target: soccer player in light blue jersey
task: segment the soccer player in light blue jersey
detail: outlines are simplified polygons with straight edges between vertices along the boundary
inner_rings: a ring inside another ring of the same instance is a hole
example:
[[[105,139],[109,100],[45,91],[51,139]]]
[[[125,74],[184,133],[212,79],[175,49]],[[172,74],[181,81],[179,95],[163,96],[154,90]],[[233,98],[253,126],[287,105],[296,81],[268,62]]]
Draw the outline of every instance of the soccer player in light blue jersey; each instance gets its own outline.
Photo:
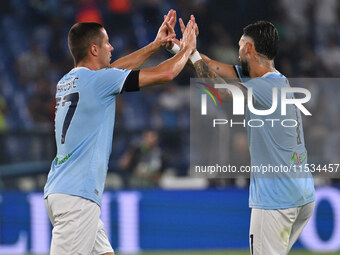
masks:
[[[103,26],[97,23],[77,23],[70,29],[68,39],[69,48],[76,66],[57,83],[56,94],[55,136],[57,147],[57,154],[51,166],[44,192],[45,202],[49,217],[53,226],[50,255],[68,255],[79,254],[86,255],[113,254],[113,250],[109,242],[102,222],[99,217],[101,202],[111,150],[115,115],[115,108],[116,96],[123,92],[136,91],[143,87],[167,82],[175,78],[185,65],[196,46],[196,39],[193,21],[188,22],[179,53],[155,67],[137,70],[149,57],[174,36],[174,32],[170,25],[173,21],[174,11],[170,10],[159,30],[155,39],[152,43],[137,51],[110,64],[112,47],[107,34]]]
[[[288,80],[274,68],[274,59],[277,53],[279,39],[277,30],[271,22],[260,21],[243,28],[244,33],[239,42],[239,58],[242,66],[233,66],[221,63],[195,51],[197,57],[194,66],[199,76],[206,82],[208,77],[211,83],[226,83],[222,78],[238,78],[241,82],[234,85],[243,92],[244,96],[247,97],[247,89],[251,88],[253,93],[252,101],[255,109],[262,110],[270,109],[273,103],[272,96],[272,88],[278,88],[278,108],[269,115],[263,116],[252,113],[247,106],[246,115],[246,121],[257,119],[274,119],[279,123],[284,119],[294,119],[297,127],[286,127],[267,122],[261,127],[253,127],[247,126],[249,149],[251,158],[251,166],[260,167],[264,165],[274,167],[284,167],[293,171],[287,172],[281,171],[272,173],[256,172],[251,172],[249,205],[252,209],[249,239],[251,254],[256,255],[279,255],[288,254],[291,248],[300,235],[312,214],[314,208],[315,194],[312,176],[307,167],[307,152],[305,147],[300,110],[293,105],[287,105],[287,115],[283,116],[280,111],[281,95],[281,89],[290,87]],[[287,97],[294,99],[293,93],[287,93]],[[184,22],[180,19],[182,31],[184,31]],[[304,171],[294,172],[294,166]],[[232,93],[228,91],[227,97],[232,98]],[[190,19],[195,22],[193,15]],[[170,50],[174,45],[169,45]]]

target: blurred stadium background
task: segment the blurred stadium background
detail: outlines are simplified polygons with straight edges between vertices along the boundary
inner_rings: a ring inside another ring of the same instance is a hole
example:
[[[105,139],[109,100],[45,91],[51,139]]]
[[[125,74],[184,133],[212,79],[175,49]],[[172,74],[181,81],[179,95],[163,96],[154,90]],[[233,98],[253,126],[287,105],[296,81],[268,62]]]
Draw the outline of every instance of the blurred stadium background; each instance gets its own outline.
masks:
[[[288,77],[340,77],[340,25],[339,12],[340,2],[336,0],[256,0],[194,0],[190,1],[166,0],[8,0],[1,2],[0,13],[0,254],[48,254],[51,228],[43,204],[42,193],[51,161],[56,156],[53,130],[55,85],[60,78],[74,66],[67,47],[67,32],[76,21],[97,21],[104,24],[114,47],[113,58],[118,58],[146,45],[153,40],[165,14],[172,8],[186,21],[193,12],[199,26],[198,50],[214,59],[227,63],[234,64],[238,62],[238,42],[244,26],[257,20],[268,20],[274,23],[279,30],[281,41],[279,55],[276,60],[276,68]],[[250,210],[248,206],[248,179],[190,179],[188,175],[189,163],[189,122],[189,77],[195,77],[195,73],[188,67],[170,84],[145,90],[139,93],[125,93],[118,97],[114,140],[102,210],[102,216],[112,243],[118,254],[142,252],[148,254],[247,254]],[[312,99],[309,106],[316,122],[312,124],[305,120],[304,125],[306,141],[310,161],[318,163],[339,163],[340,153],[340,121],[339,116],[340,86],[330,91],[310,81],[308,87],[312,92]],[[294,247],[292,254],[310,254],[314,252],[336,254],[340,249],[340,192],[338,180],[315,176],[318,200],[314,216],[300,239]],[[229,158],[236,164],[249,164],[246,135],[244,131],[231,134]],[[152,66],[171,56],[165,50],[160,50],[144,66]]]

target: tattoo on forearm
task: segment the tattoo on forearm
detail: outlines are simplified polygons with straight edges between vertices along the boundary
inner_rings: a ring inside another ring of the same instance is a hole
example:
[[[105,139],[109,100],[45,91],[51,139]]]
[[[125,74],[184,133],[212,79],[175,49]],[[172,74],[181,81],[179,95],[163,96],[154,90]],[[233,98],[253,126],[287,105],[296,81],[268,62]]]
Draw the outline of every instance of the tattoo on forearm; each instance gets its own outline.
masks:
[[[195,69],[197,73],[200,78],[215,78],[214,75],[215,74],[214,72],[210,72],[209,67],[203,60],[198,60],[194,65]]]
[[[222,78],[217,75],[211,68],[209,68],[208,64],[203,61],[203,59],[196,62],[195,62],[194,66],[196,71],[198,75],[202,80],[203,82],[213,86],[213,84],[226,84],[226,81]],[[219,90],[218,88],[219,93],[222,97],[231,98],[232,98],[231,92],[229,90],[223,89]]]
[[[203,60],[198,60],[194,65],[196,71],[199,77],[205,82],[210,83],[208,84],[219,83],[226,83],[223,79],[216,74]]]

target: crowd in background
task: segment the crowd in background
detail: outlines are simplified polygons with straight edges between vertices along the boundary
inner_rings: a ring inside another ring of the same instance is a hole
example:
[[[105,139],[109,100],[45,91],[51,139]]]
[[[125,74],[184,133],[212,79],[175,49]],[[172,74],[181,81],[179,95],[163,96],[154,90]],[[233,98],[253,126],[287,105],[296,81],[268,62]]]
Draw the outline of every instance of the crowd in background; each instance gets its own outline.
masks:
[[[339,117],[340,89],[335,78],[332,83],[322,86],[321,78],[333,78],[340,77],[340,3],[336,0],[282,0],[278,1],[262,0],[255,1],[239,0],[195,0],[189,1],[169,0],[11,0],[1,3],[0,16],[0,164],[10,164],[31,161],[51,160],[55,155],[53,141],[53,126],[55,106],[55,86],[59,79],[73,67],[73,62],[67,46],[67,32],[75,22],[88,21],[96,21],[104,24],[114,48],[113,59],[123,56],[146,45],[153,40],[165,14],[172,8],[177,10],[177,16],[186,20],[194,13],[200,32],[197,46],[199,51],[218,61],[231,64],[238,64],[238,42],[244,26],[258,20],[269,20],[278,28],[280,37],[279,53],[275,61],[276,68],[288,78],[301,77],[308,77],[307,82],[301,85],[312,91],[312,98],[308,106],[313,115],[313,121],[306,118],[304,122],[304,128],[309,157],[316,162],[329,163],[339,163],[340,147],[340,122]],[[189,140],[190,108],[189,91],[190,77],[196,77],[194,70],[187,67],[176,79],[168,84],[144,90],[139,93],[124,93],[117,97],[117,106],[113,154],[110,161],[110,171],[115,177],[107,179],[112,187],[156,187],[162,175],[171,173],[176,176],[187,176],[189,167]],[[232,148],[230,157],[235,163],[249,159],[247,147],[246,134],[241,132],[232,135]],[[145,64],[146,67],[156,65],[171,55],[166,50],[162,49]],[[29,186],[42,188],[43,182]],[[176,26],[176,34],[180,36],[180,29]],[[116,185],[117,175],[122,182]],[[47,142],[51,146],[46,149]]]

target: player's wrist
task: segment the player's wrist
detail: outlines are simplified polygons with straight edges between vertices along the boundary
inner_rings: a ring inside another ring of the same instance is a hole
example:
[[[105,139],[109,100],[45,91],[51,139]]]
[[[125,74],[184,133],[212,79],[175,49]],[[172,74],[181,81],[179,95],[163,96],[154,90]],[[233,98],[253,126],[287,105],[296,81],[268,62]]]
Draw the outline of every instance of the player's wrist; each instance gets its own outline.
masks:
[[[196,50],[191,54],[191,56],[189,58],[192,63],[193,64],[194,64],[198,61],[202,59],[202,57],[201,57],[199,52]]]
[[[169,49],[170,48],[166,48],[167,50],[168,51],[174,55],[178,53],[180,50],[179,44],[178,46],[176,43],[173,43],[173,46]]]
[[[152,48],[156,50],[159,50],[157,49],[161,48],[162,44],[160,40],[155,39],[151,44],[152,44]]]

